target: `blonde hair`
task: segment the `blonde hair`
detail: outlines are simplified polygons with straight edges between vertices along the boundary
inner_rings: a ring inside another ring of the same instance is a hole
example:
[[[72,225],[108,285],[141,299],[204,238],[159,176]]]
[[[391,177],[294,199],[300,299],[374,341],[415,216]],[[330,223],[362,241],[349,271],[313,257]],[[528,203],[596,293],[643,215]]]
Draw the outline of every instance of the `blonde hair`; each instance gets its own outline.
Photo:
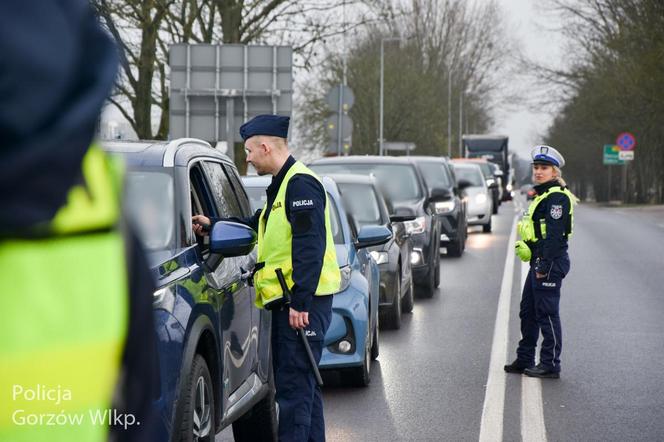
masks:
[[[560,168],[558,166],[552,165],[553,169],[556,174],[556,178],[561,185],[563,187],[567,187],[567,185],[565,181],[562,176],[562,172]]]
[[[557,176],[556,177],[557,181],[560,183],[561,187],[568,187],[566,182],[562,177],[562,173],[561,169],[557,166],[554,165],[552,166]],[[576,204],[580,202],[580,200],[576,195],[572,194],[573,198],[572,199],[572,204]],[[571,193],[569,189],[567,190]]]

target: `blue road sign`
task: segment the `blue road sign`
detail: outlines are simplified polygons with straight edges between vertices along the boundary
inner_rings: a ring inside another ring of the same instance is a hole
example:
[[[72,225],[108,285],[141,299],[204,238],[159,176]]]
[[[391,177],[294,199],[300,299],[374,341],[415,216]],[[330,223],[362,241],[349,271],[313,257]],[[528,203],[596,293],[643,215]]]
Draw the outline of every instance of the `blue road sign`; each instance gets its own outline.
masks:
[[[619,149],[626,151],[632,150],[636,147],[636,142],[635,138],[630,132],[624,132],[619,134],[616,140],[616,144],[621,148]]]

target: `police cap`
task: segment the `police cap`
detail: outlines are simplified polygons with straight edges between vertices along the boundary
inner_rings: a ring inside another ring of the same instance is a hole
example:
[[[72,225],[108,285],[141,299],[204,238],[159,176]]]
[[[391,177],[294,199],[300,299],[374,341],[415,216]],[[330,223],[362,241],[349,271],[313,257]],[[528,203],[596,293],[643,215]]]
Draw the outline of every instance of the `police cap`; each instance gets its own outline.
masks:
[[[534,147],[531,151],[531,155],[533,164],[539,164],[552,165],[561,168],[565,165],[565,161],[562,155],[554,148],[549,146],[543,145],[539,145]]]
[[[290,117],[267,114],[257,116],[243,124],[240,128],[240,134],[244,141],[253,136],[260,135],[274,136],[286,139],[288,132]]]

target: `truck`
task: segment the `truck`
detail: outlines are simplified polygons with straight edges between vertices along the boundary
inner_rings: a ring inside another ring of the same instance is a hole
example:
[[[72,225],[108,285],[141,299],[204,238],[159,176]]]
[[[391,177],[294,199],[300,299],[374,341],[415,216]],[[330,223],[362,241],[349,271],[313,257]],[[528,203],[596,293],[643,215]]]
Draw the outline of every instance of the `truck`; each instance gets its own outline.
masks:
[[[508,137],[503,135],[475,134],[467,134],[462,136],[462,141],[463,149],[462,156],[466,158],[484,158],[498,166],[502,173],[502,184],[503,188],[502,197],[503,200],[510,200],[514,182],[508,147]]]

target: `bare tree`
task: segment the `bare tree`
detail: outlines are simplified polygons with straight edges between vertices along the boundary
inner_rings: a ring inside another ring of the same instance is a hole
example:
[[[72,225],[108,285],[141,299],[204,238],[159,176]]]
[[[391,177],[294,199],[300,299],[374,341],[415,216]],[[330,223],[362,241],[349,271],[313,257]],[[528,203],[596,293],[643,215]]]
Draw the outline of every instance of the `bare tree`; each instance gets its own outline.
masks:
[[[490,110],[509,48],[499,10],[493,1],[473,8],[461,0],[415,0],[407,4],[396,1],[382,23],[367,27],[355,37],[348,52],[348,83],[355,94],[355,103],[350,112],[353,122],[353,153],[374,153],[378,152],[380,49],[382,39],[390,38],[384,42],[384,138],[393,141],[414,141],[420,154],[443,154],[447,152],[447,113],[453,116],[454,135],[458,132],[459,95],[464,94],[464,120],[470,119],[469,129],[480,131],[487,129],[491,121]],[[306,114],[311,124],[322,126],[329,111],[321,104],[324,91],[341,81],[343,55],[333,50],[321,68],[319,93],[311,94]],[[452,109],[448,109],[448,82],[452,79]],[[326,143],[324,137],[315,140],[318,145]],[[397,36],[401,42],[392,41]],[[320,135],[323,131],[311,131]]]
[[[339,20],[339,3],[331,0],[143,0],[91,0],[102,20],[122,51],[122,72],[117,84],[117,93],[110,100],[129,122],[140,138],[165,138],[168,133],[168,77],[167,66],[168,46],[177,43],[264,43],[292,45],[304,68],[310,67],[310,61],[315,55],[316,44],[347,29],[359,26],[372,19],[370,14],[350,15],[346,21]],[[348,0],[342,6],[361,4],[374,5],[372,0],[362,1]],[[160,121],[156,132],[151,128],[155,117]]]

